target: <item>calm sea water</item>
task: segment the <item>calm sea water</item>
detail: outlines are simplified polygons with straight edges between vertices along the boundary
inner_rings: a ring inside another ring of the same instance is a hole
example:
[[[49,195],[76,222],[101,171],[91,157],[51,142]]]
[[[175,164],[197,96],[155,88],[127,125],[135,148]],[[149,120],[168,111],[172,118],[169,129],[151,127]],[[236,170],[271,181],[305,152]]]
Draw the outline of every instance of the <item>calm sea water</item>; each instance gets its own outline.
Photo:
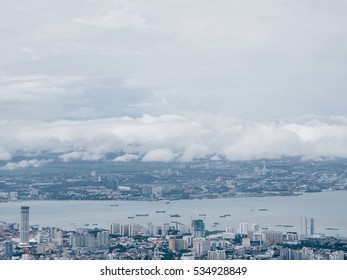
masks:
[[[240,198],[172,201],[168,204],[164,201],[40,201],[14,202],[0,203],[0,221],[20,223],[20,205],[30,205],[30,225],[53,226],[68,230],[88,224],[92,227],[109,228],[111,223],[121,222],[126,223],[138,223],[144,225],[150,222],[156,225],[161,225],[175,221],[181,222],[189,227],[192,218],[204,218],[207,229],[224,229],[228,227],[237,227],[241,223],[258,223],[261,227],[285,232],[290,231],[301,231],[300,225],[301,217],[315,218],[315,232],[333,236],[337,235],[347,237],[347,191],[336,191],[332,192],[310,193],[299,196],[282,197]],[[285,228],[277,225],[289,225],[294,226]],[[136,214],[148,214],[148,216],[136,216]],[[339,230],[329,230],[325,228],[336,228]],[[165,211],[165,213],[156,213],[156,211]],[[181,217],[170,217],[176,214]],[[222,218],[224,214],[231,215]],[[207,216],[198,216],[203,213]],[[128,219],[131,215],[134,219]],[[113,204],[119,206],[109,206]],[[267,209],[262,211],[258,209]]]

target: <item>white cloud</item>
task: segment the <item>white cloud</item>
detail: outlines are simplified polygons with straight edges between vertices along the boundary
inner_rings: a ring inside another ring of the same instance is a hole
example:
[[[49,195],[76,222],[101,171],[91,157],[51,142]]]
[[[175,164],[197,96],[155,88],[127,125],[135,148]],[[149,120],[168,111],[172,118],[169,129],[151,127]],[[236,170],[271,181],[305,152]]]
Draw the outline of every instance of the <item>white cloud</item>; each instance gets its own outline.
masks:
[[[217,115],[195,116],[186,116],[172,115],[154,116],[147,115],[137,118],[124,117],[120,118],[100,119],[85,121],[73,121],[65,120],[48,122],[22,121],[7,121],[0,122],[0,131],[7,131],[0,135],[0,160],[10,160],[13,156],[20,155],[35,156],[50,153],[57,154],[62,161],[85,160],[105,160],[108,154],[118,154],[114,161],[124,161],[141,159],[145,161],[169,161],[173,160],[188,161],[199,158],[226,158],[232,160],[242,160],[266,158],[274,158],[283,156],[322,157],[347,157],[347,123],[341,122],[342,117],[320,118],[319,122],[316,118],[292,121],[268,121],[264,122],[225,117]]]
[[[1,147],[0,148],[0,160],[5,161],[10,160],[12,157],[11,153],[7,151]]]
[[[215,155],[214,155],[209,159],[212,161],[220,161],[221,159],[219,156]]]
[[[9,162],[4,166],[0,168],[2,170],[12,170],[25,168],[32,167],[39,167],[52,161],[50,160],[39,160],[33,159],[31,160],[24,160],[17,162]]]
[[[103,159],[103,155],[101,154],[92,154],[87,152],[81,151],[74,151],[72,152],[60,155],[59,158],[63,160],[64,162],[68,162],[76,160],[95,161]]]
[[[118,162],[126,162],[139,159],[139,156],[134,154],[125,154],[120,156],[119,156],[114,159],[113,161]]]
[[[142,159],[142,161],[147,162],[169,162],[175,159],[175,154],[169,149],[156,149],[154,150],[150,150]]]

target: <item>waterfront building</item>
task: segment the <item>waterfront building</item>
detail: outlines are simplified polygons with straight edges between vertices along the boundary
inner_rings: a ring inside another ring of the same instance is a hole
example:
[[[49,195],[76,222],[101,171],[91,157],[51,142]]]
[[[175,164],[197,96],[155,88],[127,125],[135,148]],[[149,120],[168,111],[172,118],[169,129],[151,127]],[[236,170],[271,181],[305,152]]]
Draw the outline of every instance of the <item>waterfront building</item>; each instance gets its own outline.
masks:
[[[120,224],[120,235],[123,236],[128,236],[129,234],[129,224]]]
[[[279,245],[283,243],[283,233],[279,231],[265,230],[263,231],[262,232],[263,237],[264,242],[265,242],[270,245],[274,244]]]
[[[120,234],[120,223],[112,223],[110,229],[110,233],[113,235]]]
[[[253,223],[251,226],[252,231],[257,232],[260,230],[260,225],[256,223]]]
[[[305,238],[306,238],[310,235],[311,236],[315,234],[314,219],[312,218],[308,219],[307,217],[301,217],[301,235]]]
[[[147,196],[151,195],[152,193],[152,186],[150,185],[144,185],[141,187],[142,195]]]
[[[129,236],[133,236],[137,235],[140,231],[140,225],[138,224],[129,224],[128,226],[128,230]]]
[[[241,223],[239,226],[239,233],[242,234],[248,235],[247,234],[249,233],[250,227],[249,223]]]
[[[314,219],[312,218],[310,218],[310,234],[311,236],[314,235],[315,232],[314,227]]]
[[[21,216],[20,235],[20,242],[23,243],[28,243],[29,241],[29,207],[27,206],[21,206]]]
[[[198,237],[205,237],[205,225],[203,220],[201,219],[193,219],[191,223],[192,236],[195,238]]]

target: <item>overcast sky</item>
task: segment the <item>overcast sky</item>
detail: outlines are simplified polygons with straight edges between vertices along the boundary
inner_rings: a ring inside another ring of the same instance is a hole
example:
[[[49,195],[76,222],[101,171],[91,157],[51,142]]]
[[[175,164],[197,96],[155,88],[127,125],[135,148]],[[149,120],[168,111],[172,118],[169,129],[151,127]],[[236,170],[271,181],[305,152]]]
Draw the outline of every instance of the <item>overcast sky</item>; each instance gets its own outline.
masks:
[[[180,1],[168,0],[124,1],[106,0],[0,0],[0,160],[10,161],[19,151],[33,154],[45,151],[58,151],[62,153],[61,160],[86,159],[102,159],[105,153],[117,151],[124,155],[116,160],[186,160],[207,155],[216,158],[224,156],[230,159],[247,159],[288,155],[319,156],[347,156],[346,108],[347,100],[347,2],[342,0],[184,0]],[[95,149],[101,142],[106,143],[103,151]],[[147,127],[151,124],[149,134],[143,131]],[[153,143],[153,133],[159,135]],[[263,143],[253,143],[256,138]]]

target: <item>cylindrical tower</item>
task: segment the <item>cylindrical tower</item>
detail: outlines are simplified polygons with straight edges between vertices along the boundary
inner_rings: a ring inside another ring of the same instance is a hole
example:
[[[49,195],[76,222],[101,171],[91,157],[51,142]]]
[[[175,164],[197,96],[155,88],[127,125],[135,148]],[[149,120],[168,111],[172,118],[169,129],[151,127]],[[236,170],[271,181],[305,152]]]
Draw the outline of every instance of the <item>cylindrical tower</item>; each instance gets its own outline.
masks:
[[[29,206],[21,206],[21,215],[20,234],[20,239],[21,243],[28,243],[29,239]]]

